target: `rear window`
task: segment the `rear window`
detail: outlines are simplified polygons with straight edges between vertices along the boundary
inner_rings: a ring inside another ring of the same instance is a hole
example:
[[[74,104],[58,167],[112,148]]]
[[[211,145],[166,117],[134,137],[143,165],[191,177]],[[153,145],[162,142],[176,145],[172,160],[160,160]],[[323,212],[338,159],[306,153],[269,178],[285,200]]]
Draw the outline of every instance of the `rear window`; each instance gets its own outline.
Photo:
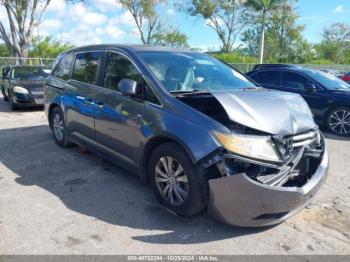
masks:
[[[262,71],[264,72],[259,72],[251,77],[254,80],[260,84],[278,86],[280,83],[281,76],[281,72],[275,71]]]
[[[97,78],[98,70],[100,62],[102,56],[102,52],[90,52],[86,53],[80,53],[76,55],[76,58],[72,75],[72,79],[83,82],[91,84],[97,84]]]

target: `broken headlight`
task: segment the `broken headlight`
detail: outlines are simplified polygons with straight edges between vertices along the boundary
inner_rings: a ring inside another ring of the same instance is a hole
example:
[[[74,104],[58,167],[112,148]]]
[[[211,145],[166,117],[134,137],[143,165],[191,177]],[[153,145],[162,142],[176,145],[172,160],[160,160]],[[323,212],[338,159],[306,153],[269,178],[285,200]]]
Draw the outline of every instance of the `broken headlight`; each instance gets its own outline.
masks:
[[[231,134],[226,134],[218,132],[214,132],[215,136],[220,142],[224,148],[233,153],[251,158],[265,161],[278,162],[283,162],[277,148],[272,140],[270,136],[255,136],[251,135]]]

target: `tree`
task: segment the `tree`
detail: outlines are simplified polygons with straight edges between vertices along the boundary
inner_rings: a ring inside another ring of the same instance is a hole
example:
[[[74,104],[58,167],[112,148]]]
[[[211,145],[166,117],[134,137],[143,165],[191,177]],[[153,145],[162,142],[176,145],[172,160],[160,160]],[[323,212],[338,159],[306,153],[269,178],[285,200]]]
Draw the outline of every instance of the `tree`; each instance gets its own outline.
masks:
[[[189,15],[193,16],[197,16],[206,19],[207,25],[213,29],[217,34],[222,44],[222,51],[226,53],[234,50],[234,45],[239,34],[245,25],[247,12],[244,6],[244,0],[191,0],[188,7],[184,9]]]
[[[32,39],[33,35],[34,28],[39,25],[42,19],[43,14],[50,3],[51,0],[0,0],[0,5],[4,6],[6,11],[10,29],[10,32],[7,33],[2,21],[0,23],[0,34],[2,39],[8,48],[12,51],[12,55],[18,57],[26,57],[28,53],[28,49]]]
[[[5,44],[0,44],[0,57],[7,57],[11,55],[11,52],[10,51]]]
[[[130,12],[134,20],[138,30],[142,44],[151,44],[152,37],[157,28],[161,27],[159,14],[155,11],[157,6],[166,1],[158,0],[118,0],[119,3]]]
[[[47,37],[43,38],[38,37],[33,39],[29,49],[29,57],[34,57],[51,58],[55,58],[61,53],[65,51],[74,47],[75,46],[66,43],[62,43],[58,41],[54,41],[51,37]]]
[[[171,30],[155,33],[152,37],[152,44],[157,45],[172,47],[181,48],[188,48],[189,46],[187,42],[187,36],[179,31],[178,29],[169,29]]]
[[[294,0],[292,0],[283,2],[278,9],[270,11],[269,14],[268,20],[266,20],[266,31],[264,44],[265,48],[264,57],[267,62],[274,63],[303,63],[314,58],[311,46],[303,37],[302,33],[305,27],[297,24],[298,15],[296,14],[294,6]],[[260,47],[258,43],[261,35],[260,31],[261,27],[257,25],[252,27],[243,33],[242,41],[245,43],[245,53],[249,55],[258,55]]]
[[[246,6],[251,7],[254,11],[259,13],[260,33],[259,55],[259,62],[263,64],[264,54],[265,34],[265,30],[268,17],[269,13],[279,8],[281,3],[287,1],[279,0],[247,0],[246,2]]]
[[[314,45],[316,50],[318,59],[326,60],[330,60],[336,63],[342,64],[345,63],[350,63],[350,25],[342,23],[335,23],[324,29],[322,41],[318,44]]]

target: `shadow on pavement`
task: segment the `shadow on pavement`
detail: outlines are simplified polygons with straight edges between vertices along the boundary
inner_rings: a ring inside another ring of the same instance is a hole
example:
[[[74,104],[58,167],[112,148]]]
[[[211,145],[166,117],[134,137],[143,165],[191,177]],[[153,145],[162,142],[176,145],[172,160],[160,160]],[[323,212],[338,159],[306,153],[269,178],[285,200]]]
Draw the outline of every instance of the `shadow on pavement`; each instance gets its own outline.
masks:
[[[93,217],[113,225],[125,226],[130,228],[148,230],[150,234],[137,236],[133,238],[143,242],[163,244],[180,244],[208,242],[257,233],[266,230],[266,228],[254,229],[237,228],[219,223],[209,217],[208,213],[203,213],[190,219],[181,218],[171,214],[158,205],[149,187],[141,182],[138,177],[110,163],[103,161],[92,153],[82,153],[76,147],[65,149],[58,147],[52,139],[50,129],[46,126],[32,127],[0,130],[0,161],[8,168],[18,176],[14,181],[23,186],[38,186],[56,196],[63,202],[66,207],[81,214]],[[151,230],[167,231],[155,234]]]

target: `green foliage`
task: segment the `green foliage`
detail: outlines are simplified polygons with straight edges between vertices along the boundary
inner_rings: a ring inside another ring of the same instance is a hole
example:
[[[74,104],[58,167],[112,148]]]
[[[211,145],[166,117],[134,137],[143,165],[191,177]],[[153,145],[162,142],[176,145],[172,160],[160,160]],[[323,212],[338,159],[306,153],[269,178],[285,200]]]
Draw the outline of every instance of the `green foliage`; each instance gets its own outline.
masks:
[[[0,57],[6,57],[11,56],[11,52],[5,44],[0,44]]]
[[[229,53],[213,54],[213,56],[227,63],[257,63],[257,61],[256,57],[252,56],[245,55],[237,51],[235,52]]]
[[[188,48],[189,46],[187,42],[187,35],[184,34],[177,29],[171,29],[168,31],[164,31],[155,33],[152,37],[152,42],[154,45],[158,45],[171,47],[182,48]]]
[[[341,23],[336,23],[324,29],[323,40],[319,43],[315,45],[315,49],[317,52],[317,58],[320,59],[332,61],[338,64],[350,64],[350,25],[345,24]]]
[[[247,11],[244,5],[244,0],[189,0],[189,5],[185,10],[189,15],[194,16],[201,17],[206,20],[208,26],[214,30],[217,34],[221,42],[223,52],[230,52],[234,50],[235,42],[236,44],[237,37],[246,23],[247,17]]]
[[[35,57],[52,58],[56,58],[58,54],[59,54],[74,47],[73,45],[65,43],[62,43],[58,41],[52,40],[51,37],[46,37],[44,38],[34,38],[30,46],[29,53],[29,57]]]

